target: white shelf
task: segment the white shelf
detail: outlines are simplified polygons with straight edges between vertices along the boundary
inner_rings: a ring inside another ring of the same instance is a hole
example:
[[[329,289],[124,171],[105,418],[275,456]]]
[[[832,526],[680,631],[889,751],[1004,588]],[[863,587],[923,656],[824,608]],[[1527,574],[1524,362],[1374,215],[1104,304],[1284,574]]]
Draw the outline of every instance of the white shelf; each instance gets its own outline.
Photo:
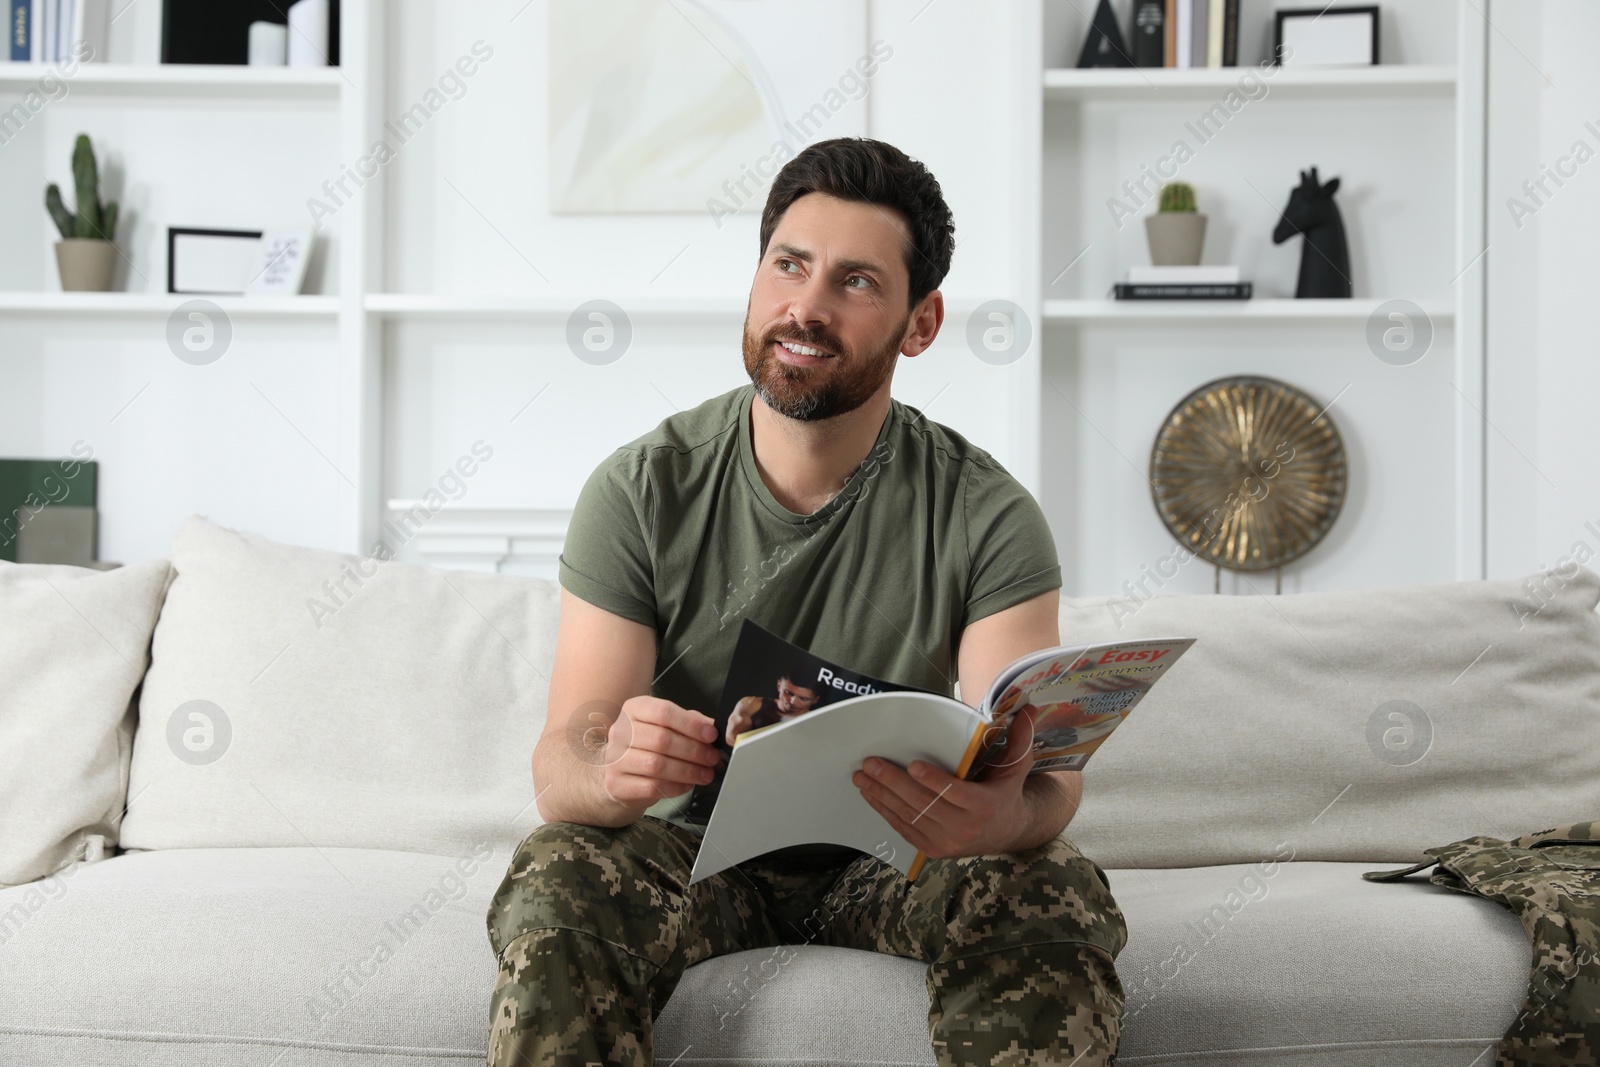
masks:
[[[1301,323],[1364,322],[1385,301],[1377,299],[1257,299],[1233,301],[1069,300],[1044,300],[1044,319],[1051,323],[1157,325],[1185,325],[1199,322],[1222,323]],[[1418,304],[1435,324],[1453,321],[1454,311],[1449,304],[1436,301],[1423,301]]]
[[[739,299],[676,298],[651,295],[647,297],[609,296],[602,294],[566,297],[481,297],[391,293],[373,293],[365,297],[364,304],[366,311],[394,319],[419,320],[480,317],[516,319],[539,318],[566,318],[579,306],[591,299],[607,299],[621,307],[631,317],[719,318],[742,318],[746,309],[744,301]]]
[[[1044,99],[1056,102],[1218,100],[1229,91],[1238,89],[1245,74],[1254,72],[1266,90],[1266,98],[1310,98],[1341,99],[1390,96],[1454,96],[1457,73],[1452,65],[1398,65],[1344,68],[1268,68],[1246,67],[1187,69],[1147,68],[1119,69],[1046,69],[1043,77]]]
[[[0,291],[0,315],[43,315],[113,317],[122,316],[167,316],[188,300],[203,299],[213,302],[231,317],[316,318],[337,316],[340,298],[326,295],[308,295],[289,297],[200,296],[188,294],[145,293],[105,293]]]
[[[82,63],[69,76],[56,64],[0,62],[0,90],[8,94],[29,89],[47,75],[60,79],[69,89],[68,97],[81,92],[99,96],[248,97],[267,99],[324,99],[337,102],[345,79],[340,68],[277,68],[224,65],[154,64],[149,65]]]

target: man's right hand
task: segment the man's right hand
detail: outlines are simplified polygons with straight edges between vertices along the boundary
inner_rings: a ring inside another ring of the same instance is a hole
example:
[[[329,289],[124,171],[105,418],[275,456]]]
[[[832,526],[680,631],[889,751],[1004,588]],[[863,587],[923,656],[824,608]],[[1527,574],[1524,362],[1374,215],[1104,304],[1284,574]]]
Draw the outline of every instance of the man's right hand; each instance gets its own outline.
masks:
[[[618,719],[611,724],[607,736],[603,783],[606,793],[616,802],[641,813],[659,800],[680,796],[696,786],[709,783],[722,756],[713,743],[718,734],[713,718],[663,699],[638,695],[623,702]]]

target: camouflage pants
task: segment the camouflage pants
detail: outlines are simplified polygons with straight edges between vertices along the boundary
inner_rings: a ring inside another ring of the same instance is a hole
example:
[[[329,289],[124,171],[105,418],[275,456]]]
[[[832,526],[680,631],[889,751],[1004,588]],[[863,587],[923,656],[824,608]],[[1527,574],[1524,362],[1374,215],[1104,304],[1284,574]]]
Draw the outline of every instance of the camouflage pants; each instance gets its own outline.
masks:
[[[688,886],[698,837],[667,821],[647,817],[617,830],[562,823],[542,825],[521,843],[487,913],[488,936],[500,964],[491,1006],[488,1060],[491,1067],[563,1067],[592,1064],[652,1065],[652,1023],[688,967],[719,954],[786,944],[814,944],[872,950],[926,962],[931,1045],[939,1064],[1051,1065],[1082,1067],[1114,1063],[1125,996],[1112,962],[1126,943],[1126,926],[1101,869],[1062,838],[1028,852],[928,862],[915,884],[872,856],[858,854],[835,863],[759,859]]]

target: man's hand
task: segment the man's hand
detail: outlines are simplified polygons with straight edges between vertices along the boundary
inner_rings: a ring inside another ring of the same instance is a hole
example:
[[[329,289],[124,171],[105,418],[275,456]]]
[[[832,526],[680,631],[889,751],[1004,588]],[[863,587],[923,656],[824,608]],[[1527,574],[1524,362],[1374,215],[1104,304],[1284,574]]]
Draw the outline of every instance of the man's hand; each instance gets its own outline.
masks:
[[[699,712],[685,709],[670,701],[649,696],[636,696],[625,701],[615,722],[610,725],[605,744],[603,787],[610,798],[639,814],[662,798],[676,797],[712,780],[713,770],[721,761],[721,754],[713,743],[718,735],[713,719]]]
[[[737,702],[730,716],[725,733],[726,744],[731,747],[735,744],[737,737],[752,726],[755,715],[760,712],[763,702],[760,696],[746,696]]]
[[[1032,761],[1034,707],[1025,704],[1012,719],[1004,753],[981,782],[964,781],[924,761],[913,761],[908,770],[874,756],[851,778],[869,804],[884,817],[897,832],[930,858],[936,859],[1011,852],[1031,828],[1031,813],[1023,792]]]

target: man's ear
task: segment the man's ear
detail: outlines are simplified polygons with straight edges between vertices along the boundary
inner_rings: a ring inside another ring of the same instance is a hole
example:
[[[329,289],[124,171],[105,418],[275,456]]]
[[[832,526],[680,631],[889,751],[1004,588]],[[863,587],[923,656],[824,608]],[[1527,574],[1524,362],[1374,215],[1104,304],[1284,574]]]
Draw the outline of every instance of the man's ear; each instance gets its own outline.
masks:
[[[900,349],[901,354],[908,357],[915,357],[930,348],[941,328],[945,312],[941,290],[935,289],[925,296],[911,316],[906,337]]]

